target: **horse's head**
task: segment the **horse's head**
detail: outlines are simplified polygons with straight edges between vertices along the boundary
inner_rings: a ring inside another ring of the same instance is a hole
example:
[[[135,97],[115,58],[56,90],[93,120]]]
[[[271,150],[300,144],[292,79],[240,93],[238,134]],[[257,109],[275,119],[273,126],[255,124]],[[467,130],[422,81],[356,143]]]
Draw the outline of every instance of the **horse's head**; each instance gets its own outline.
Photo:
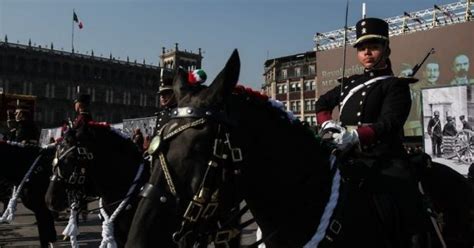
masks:
[[[129,236],[130,243],[146,246],[165,243],[167,247],[172,247],[170,233],[176,232],[174,239],[189,242],[201,242],[197,239],[204,239],[224,242],[235,235],[234,231],[225,230],[230,226],[215,229],[216,221],[231,222],[226,216],[240,200],[244,198],[256,219],[265,236],[272,236],[275,241],[290,247],[302,246],[317,224],[330,192],[331,172],[329,165],[329,152],[321,147],[320,143],[309,129],[305,127],[283,108],[283,104],[270,100],[256,92],[235,86],[238,80],[240,65],[238,54],[235,50],[223,69],[209,87],[198,85],[188,85],[186,72],[178,72],[173,85],[179,107],[172,111],[170,120],[159,132],[150,146],[158,149],[151,152],[154,159],[154,169],[150,181],[142,193],[145,197],[139,204]],[[296,192],[302,195],[315,197],[294,197]],[[298,229],[291,228],[301,223],[306,224]],[[281,213],[294,213],[289,216]],[[277,231],[281,235],[274,235]],[[154,233],[160,233],[159,237]]]
[[[232,145],[229,141],[229,128],[232,124],[225,111],[227,97],[231,94],[238,80],[240,66],[239,53],[235,50],[224,68],[209,87],[189,84],[187,72],[179,69],[174,80],[173,86],[178,102],[178,107],[171,112],[171,119],[158,133],[151,146],[155,146],[156,150],[149,150],[154,159],[153,175],[149,185],[158,186],[162,193],[158,198],[159,202],[155,210],[159,217],[151,221],[158,222],[162,230],[167,226],[166,235],[161,234],[164,240],[158,240],[160,244],[172,245],[171,234],[181,229],[175,236],[176,241],[182,240],[190,232],[189,228],[196,225],[203,226],[203,221],[221,219],[222,215],[231,208],[224,206],[231,201],[223,201],[223,197],[235,197],[235,193],[228,192],[233,170],[231,166],[231,158],[240,159],[239,149],[232,150]],[[149,186],[144,189],[145,194],[156,194],[148,192]],[[141,201],[141,205],[152,204],[148,201]],[[148,215],[146,222],[154,218]],[[182,220],[185,224],[180,227]],[[134,220],[135,224],[141,220]],[[142,210],[148,207],[142,206]]]
[[[88,146],[92,141],[87,138],[87,134],[84,133],[82,129],[69,129],[64,135],[63,140],[57,145],[55,157],[53,160],[53,174],[51,178],[49,187],[46,196],[46,203],[51,210],[58,211],[64,210],[67,206],[69,200],[80,200],[87,194],[86,189],[91,188],[86,186],[86,178],[90,164],[94,157],[90,151]]]
[[[98,196],[104,198],[104,201],[115,200],[123,197],[132,182],[142,160],[141,152],[137,148],[130,139],[118,131],[112,128],[108,124],[91,122],[76,129],[69,129],[65,134],[62,141],[57,147],[55,158],[53,162],[53,175],[47,195],[47,202],[50,208],[58,210],[64,208],[67,202],[77,201],[86,196]]]

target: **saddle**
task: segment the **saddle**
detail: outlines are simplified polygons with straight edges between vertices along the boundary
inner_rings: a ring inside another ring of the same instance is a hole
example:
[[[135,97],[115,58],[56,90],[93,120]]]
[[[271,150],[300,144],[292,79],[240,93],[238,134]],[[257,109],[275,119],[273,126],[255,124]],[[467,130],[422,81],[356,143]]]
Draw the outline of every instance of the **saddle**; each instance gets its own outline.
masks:
[[[425,205],[428,201],[419,194],[417,187],[418,178],[422,173],[417,172],[417,168],[425,168],[430,162],[429,156],[425,154],[419,154],[411,156],[406,159],[386,159],[355,152],[351,147],[351,150],[339,151],[337,165],[340,171],[342,180],[339,203],[336,208],[324,242],[329,244],[320,247],[334,247],[329,240],[337,240],[339,235],[344,235],[343,240],[350,240],[352,234],[344,231],[344,229],[355,230],[364,226],[364,218],[375,218],[377,227],[373,230],[385,241],[379,246],[388,247],[424,247],[421,243],[426,242],[420,233],[425,233],[429,228],[428,218]],[[414,236],[419,237],[413,240]]]

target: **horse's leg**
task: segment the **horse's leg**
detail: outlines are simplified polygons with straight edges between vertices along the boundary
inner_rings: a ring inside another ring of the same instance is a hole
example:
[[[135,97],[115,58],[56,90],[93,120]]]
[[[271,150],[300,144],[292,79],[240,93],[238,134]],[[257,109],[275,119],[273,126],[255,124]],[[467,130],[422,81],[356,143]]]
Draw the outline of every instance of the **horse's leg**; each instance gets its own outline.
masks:
[[[43,202],[42,206],[38,207],[35,212],[35,216],[37,221],[38,234],[39,233],[41,247],[49,247],[49,243],[53,243],[57,240],[57,236],[54,224],[54,219],[52,214],[47,208],[45,204]]]
[[[25,185],[25,189],[24,187],[21,198],[24,205],[26,207],[34,212],[37,223],[37,227],[40,241],[41,247],[49,247],[49,243],[54,243],[57,239],[56,231],[54,224],[54,218],[52,214],[47,207],[45,200],[45,196],[48,182],[47,180],[43,180],[38,183],[38,181],[32,181],[31,184]]]
[[[157,246],[169,248],[179,246],[172,241],[172,233],[178,229],[177,223],[173,223],[177,217],[176,212],[177,207],[172,196],[166,195],[169,200],[165,203],[159,202],[160,196],[141,199],[131,225],[127,241],[126,247],[132,248],[143,247],[157,247]],[[168,225],[159,225],[160,221],[167,223],[172,223]],[[163,242],[156,245],[155,240],[159,240]],[[169,219],[174,220],[169,222]]]

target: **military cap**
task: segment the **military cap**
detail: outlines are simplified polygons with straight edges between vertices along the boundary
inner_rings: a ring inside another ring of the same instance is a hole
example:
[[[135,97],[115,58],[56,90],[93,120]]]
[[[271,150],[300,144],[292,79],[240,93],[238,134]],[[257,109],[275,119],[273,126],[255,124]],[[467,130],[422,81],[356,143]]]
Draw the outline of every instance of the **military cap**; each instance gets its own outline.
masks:
[[[17,111],[30,111],[30,106],[24,102],[20,101],[20,99],[17,99],[15,107],[16,112]]]
[[[357,22],[356,27],[356,41],[353,46],[356,47],[365,41],[370,40],[377,40],[388,41],[389,39],[388,23],[382,19],[374,18],[365,18]]]
[[[86,105],[89,105],[90,103],[91,98],[90,95],[86,94],[79,94],[77,98],[74,101],[75,103],[79,102]]]
[[[163,78],[160,83],[159,88],[159,92],[157,93],[161,93],[168,90],[173,90],[173,79],[171,78]]]

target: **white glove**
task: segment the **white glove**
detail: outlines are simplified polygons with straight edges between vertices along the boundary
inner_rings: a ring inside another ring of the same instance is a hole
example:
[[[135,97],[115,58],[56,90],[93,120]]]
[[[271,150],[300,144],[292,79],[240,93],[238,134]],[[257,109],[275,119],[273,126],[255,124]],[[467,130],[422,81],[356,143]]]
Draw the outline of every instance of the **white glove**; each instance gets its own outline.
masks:
[[[325,121],[321,126],[320,135],[322,136],[328,132],[337,133],[341,132],[342,128],[342,127],[339,122],[337,122],[333,120],[327,120],[329,121]]]
[[[343,150],[349,146],[354,145],[359,143],[359,139],[358,134],[356,130],[347,130],[343,127],[339,127],[341,128],[341,132],[337,133],[333,133],[332,138],[333,136],[333,143],[336,144],[339,149]]]

